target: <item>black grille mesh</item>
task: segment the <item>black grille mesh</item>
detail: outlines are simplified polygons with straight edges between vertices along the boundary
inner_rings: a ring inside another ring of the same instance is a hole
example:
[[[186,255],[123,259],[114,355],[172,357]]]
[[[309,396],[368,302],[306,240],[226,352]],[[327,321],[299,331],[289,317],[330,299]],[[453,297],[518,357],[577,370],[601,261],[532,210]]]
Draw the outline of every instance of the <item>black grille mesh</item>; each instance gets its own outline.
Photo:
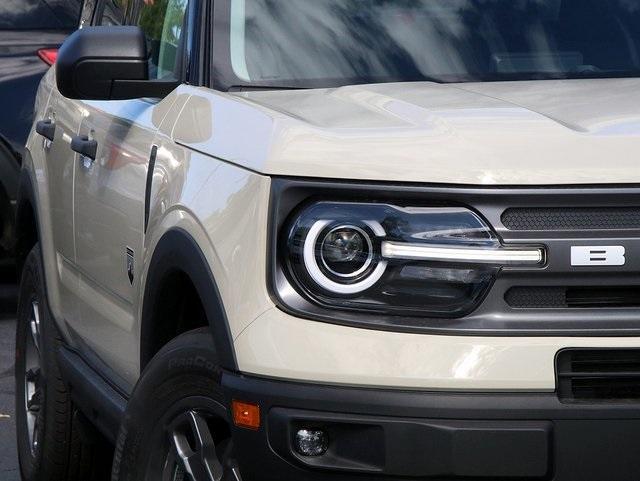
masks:
[[[505,300],[511,307],[518,308],[562,308],[567,307],[566,298],[566,287],[514,287],[507,291],[505,295]]]
[[[549,308],[605,308],[640,307],[640,286],[630,286],[589,286],[559,287],[552,286],[546,287],[522,287],[518,286],[510,288],[505,295],[505,300],[510,307],[524,309]]]
[[[501,219],[503,224],[507,229],[517,231],[560,231],[583,230],[617,230],[640,229],[640,207],[622,207],[618,208],[510,208],[503,213]]]

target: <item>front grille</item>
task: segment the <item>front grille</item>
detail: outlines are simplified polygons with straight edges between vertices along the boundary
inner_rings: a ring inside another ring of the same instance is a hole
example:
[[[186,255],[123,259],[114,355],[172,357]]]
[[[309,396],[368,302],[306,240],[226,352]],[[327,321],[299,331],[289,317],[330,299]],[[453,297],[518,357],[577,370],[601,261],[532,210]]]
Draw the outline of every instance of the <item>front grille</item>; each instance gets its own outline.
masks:
[[[507,229],[517,231],[535,231],[618,230],[640,229],[640,207],[624,207],[576,208],[553,207],[555,208],[509,208],[501,215],[501,221]]]
[[[521,309],[568,308],[609,308],[640,307],[640,286],[616,286],[594,287],[571,287],[538,286],[534,287],[512,287],[505,293],[505,300],[510,307]]]
[[[597,350],[568,349],[560,352],[557,357],[556,365],[558,384],[558,395],[561,401],[574,402],[636,401],[640,399],[640,349]]]

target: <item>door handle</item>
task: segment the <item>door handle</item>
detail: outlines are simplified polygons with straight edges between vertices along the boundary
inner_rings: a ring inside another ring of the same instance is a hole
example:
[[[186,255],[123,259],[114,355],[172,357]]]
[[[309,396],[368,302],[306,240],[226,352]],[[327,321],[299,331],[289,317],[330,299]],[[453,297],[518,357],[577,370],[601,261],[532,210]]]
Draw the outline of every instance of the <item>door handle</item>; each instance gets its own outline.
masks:
[[[78,153],[87,158],[94,160],[96,159],[97,151],[97,141],[89,139],[86,135],[73,137],[71,143],[71,148],[74,152]]]
[[[53,141],[55,136],[56,126],[54,122],[50,119],[45,120],[41,120],[36,123],[36,132],[48,140]]]

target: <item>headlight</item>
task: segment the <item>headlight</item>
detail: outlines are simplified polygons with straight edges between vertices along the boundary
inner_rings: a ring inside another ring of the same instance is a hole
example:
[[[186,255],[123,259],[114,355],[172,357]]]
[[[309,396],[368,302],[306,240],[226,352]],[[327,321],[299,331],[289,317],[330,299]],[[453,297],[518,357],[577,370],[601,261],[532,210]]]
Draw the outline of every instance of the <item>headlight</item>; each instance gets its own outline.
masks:
[[[282,263],[290,279],[299,292],[313,302],[325,307],[408,315],[459,317],[473,310],[487,292],[501,267],[508,265],[542,265],[545,253],[539,248],[510,248],[502,245],[498,237],[475,212],[464,208],[448,207],[412,208],[385,204],[320,202],[311,205],[298,214],[287,226],[281,246]]]

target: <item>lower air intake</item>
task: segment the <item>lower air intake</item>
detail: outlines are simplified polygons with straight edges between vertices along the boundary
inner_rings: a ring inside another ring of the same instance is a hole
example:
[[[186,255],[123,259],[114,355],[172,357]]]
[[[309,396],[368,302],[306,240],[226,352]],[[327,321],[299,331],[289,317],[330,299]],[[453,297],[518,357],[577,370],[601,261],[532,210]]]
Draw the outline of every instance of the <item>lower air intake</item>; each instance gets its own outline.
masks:
[[[535,287],[514,287],[508,290],[505,295],[505,300],[510,307],[520,309],[556,309],[569,308],[580,309],[629,308],[640,308],[640,286],[620,286],[586,287],[537,286]]]
[[[640,349],[598,350],[568,349],[560,352],[557,357],[556,362],[558,385],[558,394],[561,401],[566,402],[615,402],[636,401],[640,400]]]

